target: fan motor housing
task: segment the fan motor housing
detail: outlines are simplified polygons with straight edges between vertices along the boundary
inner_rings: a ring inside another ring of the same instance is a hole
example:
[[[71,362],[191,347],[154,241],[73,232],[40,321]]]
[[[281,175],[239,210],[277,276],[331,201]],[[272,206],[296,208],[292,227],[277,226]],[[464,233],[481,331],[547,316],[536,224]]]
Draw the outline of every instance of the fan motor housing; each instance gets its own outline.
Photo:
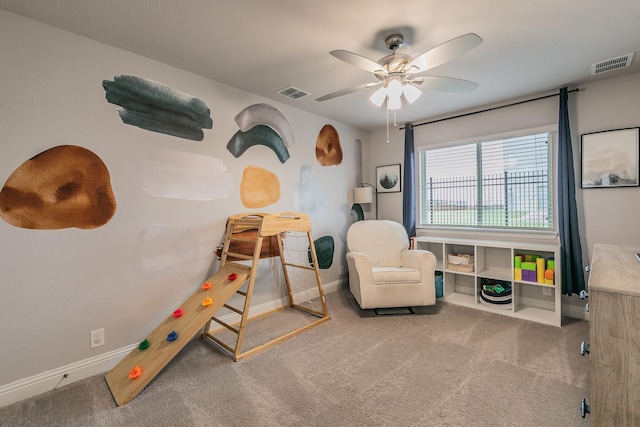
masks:
[[[404,41],[404,36],[401,34],[399,34],[395,33],[397,34],[392,34],[386,37],[385,42],[387,47],[392,50],[398,49],[403,45]]]

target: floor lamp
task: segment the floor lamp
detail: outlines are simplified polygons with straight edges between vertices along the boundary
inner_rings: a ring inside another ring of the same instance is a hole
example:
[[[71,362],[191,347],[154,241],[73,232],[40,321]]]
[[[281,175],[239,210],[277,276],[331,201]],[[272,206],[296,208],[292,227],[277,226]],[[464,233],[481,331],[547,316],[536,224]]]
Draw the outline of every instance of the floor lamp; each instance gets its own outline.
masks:
[[[378,200],[377,191],[376,187],[371,184],[367,183],[362,183],[360,187],[354,188],[354,203],[361,204],[370,204],[373,200],[375,194],[375,219],[378,220]]]

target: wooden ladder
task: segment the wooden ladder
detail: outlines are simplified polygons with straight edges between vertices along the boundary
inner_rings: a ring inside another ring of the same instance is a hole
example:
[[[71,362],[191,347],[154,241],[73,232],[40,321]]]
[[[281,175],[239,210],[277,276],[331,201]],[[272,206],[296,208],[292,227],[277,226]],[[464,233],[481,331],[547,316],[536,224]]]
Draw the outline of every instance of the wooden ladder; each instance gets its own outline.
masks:
[[[245,299],[241,309],[225,303],[223,307],[241,316],[239,324],[231,325],[217,317],[213,316],[206,325],[202,337],[210,339],[233,355],[233,360],[238,361],[271,347],[306,330],[330,319],[326,305],[324,293],[322,287],[315,247],[311,234],[310,223],[306,215],[294,213],[276,215],[262,214],[243,214],[230,217],[226,229],[225,238],[220,257],[220,269],[227,265],[235,265],[246,268],[245,264],[239,264],[237,260],[252,261],[246,291],[239,290],[235,292]],[[273,243],[273,237],[277,243],[276,256],[280,257],[287,291],[289,306],[316,315],[318,319],[272,340],[243,352],[242,347],[244,336],[248,321],[252,295],[255,283],[257,268],[266,238],[270,240],[266,243]],[[314,271],[321,304],[321,311],[315,310],[295,303],[288,268],[297,268]],[[283,235],[286,231],[299,231],[306,232],[312,259],[312,266],[292,263],[285,261]],[[212,332],[212,322],[214,322],[236,335],[235,346],[230,345],[216,336],[220,331],[220,327]],[[254,246],[252,255],[230,250],[232,242]]]

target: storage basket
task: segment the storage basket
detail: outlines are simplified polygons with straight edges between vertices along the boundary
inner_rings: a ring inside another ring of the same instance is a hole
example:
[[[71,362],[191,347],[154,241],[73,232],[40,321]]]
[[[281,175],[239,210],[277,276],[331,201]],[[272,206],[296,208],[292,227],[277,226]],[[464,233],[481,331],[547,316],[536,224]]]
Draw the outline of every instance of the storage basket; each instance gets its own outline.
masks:
[[[469,254],[448,254],[448,259],[447,268],[450,270],[462,272],[474,272],[474,256]]]
[[[457,265],[466,265],[473,264],[474,262],[474,257],[473,255],[465,254],[448,254],[448,260],[450,264]]]

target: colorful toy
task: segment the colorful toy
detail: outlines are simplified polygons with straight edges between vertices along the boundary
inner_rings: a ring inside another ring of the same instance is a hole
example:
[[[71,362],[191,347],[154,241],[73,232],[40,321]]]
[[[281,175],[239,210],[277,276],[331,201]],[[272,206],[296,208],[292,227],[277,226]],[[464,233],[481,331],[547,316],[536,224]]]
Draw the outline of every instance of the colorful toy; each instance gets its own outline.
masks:
[[[227,277],[229,281],[233,281],[237,279],[237,275],[236,273],[232,273]]]
[[[167,341],[171,341],[169,342],[175,341],[178,337],[178,335],[176,331],[174,329],[173,331],[169,333],[167,337]]]
[[[142,370],[139,365],[136,365],[135,368],[132,369],[129,374],[129,379],[135,379],[140,377],[142,373]]]
[[[554,283],[554,271],[552,270],[553,269],[547,268],[544,273],[544,283],[549,285],[553,285]]]
[[[520,268],[514,268],[514,279],[517,281],[522,281],[522,269]]]
[[[521,263],[522,273],[522,280],[525,281],[536,282],[537,277],[536,272],[536,262],[526,261]],[[525,255],[525,259],[529,258],[529,255]]]
[[[139,350],[144,350],[148,348],[149,348],[149,343],[148,339],[143,340],[145,341],[140,342],[139,346],[138,347]]]
[[[145,388],[199,331],[204,327],[203,337],[212,340],[230,353],[234,361],[238,361],[278,344],[330,319],[326,305],[311,233],[311,223],[308,215],[290,212],[276,215],[262,214],[243,214],[230,217],[227,226],[227,231],[219,268],[205,283],[179,306],[184,310],[179,320],[170,315],[147,336],[148,342],[155,342],[144,352],[137,350],[132,351],[104,376],[118,407],[126,404]],[[290,281],[284,281],[290,298],[290,307],[315,315],[315,319],[250,349],[242,351],[243,338],[247,323],[249,310],[240,311],[242,318],[238,329],[229,329],[236,334],[235,344],[226,344],[216,336],[219,328],[211,326],[213,322],[226,326],[224,322],[214,316],[234,295],[245,295],[245,304],[250,301],[257,275],[257,259],[262,258],[261,252],[263,239],[272,238],[278,243],[275,247],[285,276],[296,277],[290,269],[312,269],[315,273],[318,302],[296,299],[298,294]],[[253,263],[249,266],[230,260],[237,254],[228,249],[230,242],[237,239],[237,235],[248,230],[257,230],[253,241]],[[302,245],[304,254],[311,247],[313,265],[284,262],[284,238],[303,239],[311,246]],[[144,375],[134,381],[125,380],[132,366],[144,366]],[[175,342],[166,343],[167,330],[177,329]],[[232,273],[238,276],[232,281],[227,280]],[[248,286],[246,292],[238,292],[244,285]],[[203,301],[203,289],[207,296]]]
[[[179,308],[173,312],[172,315],[173,317],[177,318],[182,316],[183,314],[183,310],[180,308]]]
[[[545,259],[541,257],[536,258],[536,262],[537,282],[539,283],[544,283],[545,262]]]

